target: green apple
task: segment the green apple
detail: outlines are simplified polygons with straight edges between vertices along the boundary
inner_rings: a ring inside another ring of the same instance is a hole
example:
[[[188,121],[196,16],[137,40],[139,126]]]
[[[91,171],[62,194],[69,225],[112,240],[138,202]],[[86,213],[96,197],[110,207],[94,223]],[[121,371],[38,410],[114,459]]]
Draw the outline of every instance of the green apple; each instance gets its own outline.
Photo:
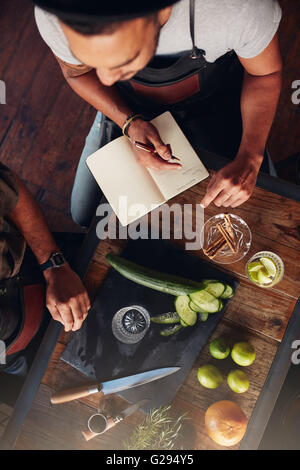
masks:
[[[247,391],[249,387],[250,383],[247,375],[244,371],[236,369],[237,370],[233,370],[228,374],[227,378],[227,382],[230,388],[236,393],[243,393]]]
[[[213,357],[217,359],[224,359],[228,356],[230,352],[230,348],[225,340],[222,336],[211,341],[209,347],[210,352]]]
[[[233,347],[231,353],[231,357],[235,363],[241,366],[247,366],[251,365],[254,361],[256,356],[256,353],[254,348],[250,343],[244,342],[237,342]]]
[[[209,364],[201,366],[198,370],[198,379],[201,385],[207,388],[212,389],[216,388],[222,384],[223,378],[219,370],[214,366],[210,364]]]

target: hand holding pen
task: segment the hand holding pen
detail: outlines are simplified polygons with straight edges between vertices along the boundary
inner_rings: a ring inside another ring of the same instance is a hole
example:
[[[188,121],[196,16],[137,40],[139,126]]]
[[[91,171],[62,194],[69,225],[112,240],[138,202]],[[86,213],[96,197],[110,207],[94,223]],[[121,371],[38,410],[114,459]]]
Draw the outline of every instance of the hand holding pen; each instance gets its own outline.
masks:
[[[142,166],[152,169],[159,170],[164,170],[168,169],[173,170],[182,168],[177,155],[176,159],[172,158],[171,147],[163,143],[157,129],[150,122],[137,119],[130,125],[129,132],[129,136],[133,146],[132,147],[137,159]]]
[[[134,142],[134,143],[136,147],[143,150],[151,153],[156,154],[159,156],[157,151],[154,146],[150,145],[137,141]],[[171,154],[171,156],[170,160],[174,160],[179,161],[181,160],[173,155],[172,154],[171,148],[170,144],[167,144],[167,146]]]

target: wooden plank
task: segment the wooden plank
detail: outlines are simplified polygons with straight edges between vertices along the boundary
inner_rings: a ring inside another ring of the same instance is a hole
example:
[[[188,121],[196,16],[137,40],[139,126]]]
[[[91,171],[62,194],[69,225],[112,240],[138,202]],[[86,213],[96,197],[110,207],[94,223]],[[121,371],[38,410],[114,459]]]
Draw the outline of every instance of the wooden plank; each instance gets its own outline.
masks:
[[[22,37],[24,29],[31,17],[33,8],[31,4],[22,0],[2,0],[1,4],[0,21],[1,34],[0,39],[0,54],[1,58],[0,65],[0,76],[3,80],[6,68],[14,54]],[[18,13],[16,16],[16,10]]]
[[[21,98],[21,105],[19,106],[13,119],[8,133],[1,147],[1,152],[2,160],[20,174],[22,173],[22,168],[25,164],[34,174],[35,170],[32,157],[35,151],[35,143],[37,138],[40,133],[46,118],[51,112],[52,107],[65,80],[59,74],[56,62],[51,53],[47,51],[43,60],[37,57],[41,65],[34,75],[32,70],[33,78],[32,82]],[[50,80],[51,75],[52,77],[57,72],[57,78]],[[10,165],[11,155],[14,155],[13,163]],[[41,180],[34,183],[41,185]],[[20,153],[20,146],[22,146],[22,150]]]
[[[33,82],[36,71],[37,72],[45,54],[48,53],[46,47],[38,36],[37,30],[33,28],[32,24],[33,18],[26,26],[22,35],[22,39],[18,42],[18,46],[15,52],[12,56],[1,79],[5,81],[6,85],[6,98],[7,104],[1,107],[0,145],[8,133],[11,127],[17,112],[22,109],[22,100]]]
[[[292,301],[275,292],[268,292],[268,295],[261,295],[260,288],[253,286],[246,282],[242,282],[239,287],[234,297],[228,305],[226,312],[226,317],[234,324],[260,333],[274,340],[281,341],[290,317],[292,315],[296,300]]]
[[[67,91],[68,84],[63,84],[53,106],[51,113],[46,119],[43,126],[40,130],[33,149],[33,154],[29,164],[24,166],[22,170],[21,176],[26,179],[30,179],[35,184],[46,183],[50,175],[56,176],[51,179],[51,187],[53,192],[61,192],[63,188],[71,190],[75,173],[75,169],[80,155],[74,156],[66,151],[68,141],[75,137],[76,128],[74,128],[81,115],[86,104],[70,90]],[[61,131],[57,133],[57,127],[59,122],[63,122],[63,139],[61,139]],[[85,135],[77,136],[81,141],[83,146]],[[34,173],[31,172],[34,167]],[[63,173],[64,177],[60,177]]]

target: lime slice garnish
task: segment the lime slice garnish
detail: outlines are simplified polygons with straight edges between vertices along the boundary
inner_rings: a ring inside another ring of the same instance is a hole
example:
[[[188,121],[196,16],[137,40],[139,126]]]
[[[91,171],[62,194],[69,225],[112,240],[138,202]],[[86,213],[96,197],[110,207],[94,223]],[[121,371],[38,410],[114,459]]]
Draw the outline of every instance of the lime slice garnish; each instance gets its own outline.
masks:
[[[253,272],[249,272],[249,275],[250,279],[256,283],[259,283],[258,278],[258,272],[261,272],[259,271],[251,271]],[[263,269],[262,265],[261,268]]]
[[[271,259],[266,257],[262,257],[261,259],[260,257],[260,262],[264,267],[266,271],[268,276],[275,277],[277,273],[277,269],[275,264]]]
[[[264,266],[259,262],[251,262],[248,266],[248,271],[251,272],[255,272],[263,268]]]
[[[268,273],[265,268],[263,268],[257,272],[257,278],[259,283],[262,284],[267,284],[272,282],[272,278],[271,280],[268,274]]]

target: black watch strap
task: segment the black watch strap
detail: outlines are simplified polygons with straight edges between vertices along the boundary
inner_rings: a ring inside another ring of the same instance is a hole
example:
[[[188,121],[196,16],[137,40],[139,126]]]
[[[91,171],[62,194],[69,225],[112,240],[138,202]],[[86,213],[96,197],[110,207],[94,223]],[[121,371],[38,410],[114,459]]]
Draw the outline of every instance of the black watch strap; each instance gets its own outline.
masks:
[[[63,254],[60,252],[56,252],[58,253],[53,253],[47,261],[41,264],[40,265],[40,269],[43,271],[50,268],[56,268],[62,266],[66,261]]]

